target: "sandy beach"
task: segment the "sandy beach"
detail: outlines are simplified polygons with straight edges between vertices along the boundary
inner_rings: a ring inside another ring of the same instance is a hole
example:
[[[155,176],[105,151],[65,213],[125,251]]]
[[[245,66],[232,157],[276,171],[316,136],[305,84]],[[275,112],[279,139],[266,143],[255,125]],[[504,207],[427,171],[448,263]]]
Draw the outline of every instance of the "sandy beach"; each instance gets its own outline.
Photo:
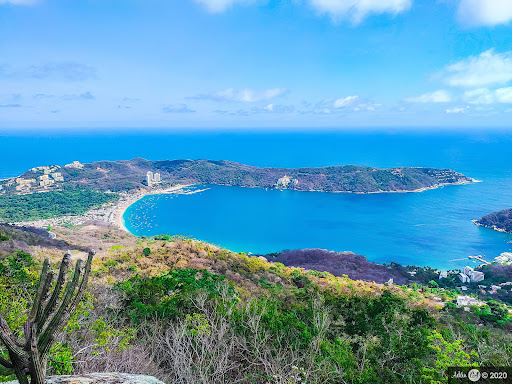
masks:
[[[94,221],[98,221],[113,225],[124,231],[130,232],[126,229],[123,216],[127,208],[139,200],[148,195],[167,194],[186,194],[200,192],[205,189],[201,189],[190,191],[185,191],[184,189],[194,184],[181,184],[170,187],[148,190],[140,190],[133,192],[121,192],[119,200],[115,203],[106,204],[98,208],[93,209],[80,216],[64,216],[47,219],[14,223],[14,224],[24,226],[31,226],[41,228],[75,226],[86,224],[86,222]]]
[[[132,205],[139,200],[146,196],[151,195],[163,194],[178,193],[183,193],[184,188],[192,186],[192,184],[182,184],[171,187],[152,190],[141,190],[134,193],[129,193],[121,197],[117,203],[112,210],[111,215],[112,215],[108,222],[127,232],[129,232],[126,227],[123,216],[126,210]]]

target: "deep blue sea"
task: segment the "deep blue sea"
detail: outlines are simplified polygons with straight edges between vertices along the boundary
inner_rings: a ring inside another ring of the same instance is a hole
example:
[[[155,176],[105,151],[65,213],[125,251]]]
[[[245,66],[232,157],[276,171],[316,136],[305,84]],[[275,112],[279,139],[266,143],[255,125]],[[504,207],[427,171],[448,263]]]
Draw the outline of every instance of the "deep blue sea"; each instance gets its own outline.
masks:
[[[137,132],[110,131],[99,133],[0,133],[0,178],[15,176],[34,166],[52,164],[62,165],[75,160],[82,161],[130,159],[138,156],[153,160],[178,158],[228,160],[259,166],[296,167],[354,164],[380,167],[415,166],[450,168],[482,181],[474,184],[446,187],[419,193],[372,194],[366,195],[284,191],[215,186],[198,194],[149,196],[132,205],[125,214],[126,225],[135,235],[176,234],[187,235],[237,251],[265,253],[287,249],[316,247],[339,251],[349,250],[367,256],[371,261],[386,262],[394,261],[404,264],[428,265],[440,268],[452,268],[467,264],[467,256],[481,254],[489,260],[512,248],[512,236],[476,226],[470,221],[487,213],[512,207],[512,133],[460,132],[456,133],[428,132],[283,132],[207,133],[198,131],[160,132],[155,131]]]

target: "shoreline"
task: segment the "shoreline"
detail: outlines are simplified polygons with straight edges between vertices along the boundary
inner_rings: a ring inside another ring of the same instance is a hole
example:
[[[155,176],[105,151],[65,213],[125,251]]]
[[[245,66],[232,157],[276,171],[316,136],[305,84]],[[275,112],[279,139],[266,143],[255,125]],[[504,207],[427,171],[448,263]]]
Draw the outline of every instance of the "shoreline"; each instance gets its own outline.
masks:
[[[131,234],[131,233],[126,227],[124,217],[123,219],[124,214],[129,207],[141,199],[147,196],[152,195],[167,194],[178,193],[178,191],[182,191],[183,189],[194,185],[195,184],[179,184],[171,187],[154,190],[140,190],[134,193],[128,194],[123,198],[119,200],[112,211],[112,219],[108,221],[113,224],[122,230]]]
[[[116,227],[127,233],[132,234],[126,227],[123,216],[127,209],[132,205],[141,199],[149,195],[172,194],[189,194],[201,192],[210,188],[207,188],[184,192],[183,189],[189,187],[201,184],[180,184],[170,187],[162,188],[151,190],[142,189],[135,191],[120,193],[120,197],[118,201],[111,205],[107,205],[92,209],[81,216],[64,216],[33,221],[21,222],[12,223],[23,226],[46,227],[48,226],[55,227],[76,226],[86,224],[87,221],[100,221]],[[301,192],[343,193],[349,193],[361,195],[388,193],[417,193],[452,185],[461,185],[481,182],[480,180],[472,179],[471,180],[452,183],[443,183],[432,186],[411,190],[383,191],[385,190],[367,192],[347,191],[332,191],[310,190],[304,190],[284,188],[269,188],[275,190],[287,190]],[[266,190],[270,187],[238,186],[234,186],[241,188],[257,188]],[[232,186],[234,185],[214,184],[220,186]],[[495,228],[491,228],[501,232],[508,232]]]
[[[47,219],[43,219],[31,221],[14,222],[10,223],[20,226],[28,226],[40,228],[53,227],[71,227],[83,225],[89,222],[102,222],[116,227],[126,232],[131,234],[126,227],[124,221],[123,216],[126,210],[133,204],[144,197],[149,195],[178,193],[187,187],[193,186],[195,184],[181,184],[170,187],[151,190],[140,190],[129,192],[121,192],[119,200],[114,203],[109,203],[100,207],[94,208],[82,215],[78,216],[61,216]],[[203,191],[201,190],[191,192],[193,193]]]
[[[501,233],[512,234],[512,232],[509,232],[502,228],[500,228],[495,225],[489,226],[490,225],[485,225],[479,222],[477,221],[479,220],[472,220],[472,223],[478,226],[496,231]]]
[[[481,180],[471,179],[472,180],[449,183],[442,183],[432,186],[420,188],[413,190],[390,190],[388,191],[384,190],[364,192],[352,191],[327,191],[310,189],[310,190],[293,189],[289,188],[284,188],[252,186],[242,186],[223,184],[214,184],[212,185],[244,188],[261,189],[281,190],[281,191],[285,190],[301,192],[310,192],[333,193],[338,193],[357,194],[361,195],[372,194],[397,193],[418,193],[430,190],[441,188],[447,186],[454,186],[470,184],[475,183],[481,183]]]

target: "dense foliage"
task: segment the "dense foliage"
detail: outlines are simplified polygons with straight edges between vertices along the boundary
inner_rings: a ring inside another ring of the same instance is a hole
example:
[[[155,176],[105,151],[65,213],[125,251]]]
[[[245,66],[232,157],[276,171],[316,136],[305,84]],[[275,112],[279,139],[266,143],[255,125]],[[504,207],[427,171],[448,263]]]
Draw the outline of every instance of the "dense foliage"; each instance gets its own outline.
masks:
[[[427,286],[412,282],[408,286],[384,285],[352,280],[345,276],[336,277],[329,273],[286,267],[280,263],[269,263],[264,258],[235,253],[205,243],[162,235],[160,240],[145,238],[133,243],[117,243],[111,239],[104,256],[94,262],[89,294],[52,349],[48,370],[53,374],[111,371],[143,373],[155,376],[166,382],[218,384],[230,382],[272,384],[298,383],[367,384],[420,383],[431,384],[443,382],[447,368],[456,364],[506,366],[512,364],[512,338],[508,311],[500,302],[488,301],[483,307],[459,308],[451,301],[456,298],[450,290],[442,290],[433,279]],[[26,253],[15,252],[0,259],[0,311],[14,329],[21,326],[40,264]],[[447,303],[442,310],[440,302],[431,303],[436,295]],[[421,274],[425,279],[435,273],[426,268]]]
[[[69,188],[62,191],[55,191],[44,193],[37,193],[24,195],[0,196],[0,221],[9,222],[29,221],[69,215],[82,215],[93,207],[97,207],[109,202],[112,202],[118,199],[118,195],[116,194]]]
[[[243,382],[299,382],[298,378],[309,383],[432,383],[442,380],[445,370],[452,365],[478,365],[487,355],[480,357],[481,345],[470,348],[466,345],[467,332],[458,312],[453,310],[443,318],[450,326],[437,321],[427,310],[411,308],[407,300],[387,290],[380,296],[348,296],[320,290],[305,275],[303,287],[290,291],[274,285],[268,296],[243,300],[224,278],[201,269],[172,270],[167,274],[151,278],[138,275],[117,285],[123,295],[124,315],[137,324],[163,324],[166,329],[182,322],[184,333],[193,333],[191,348],[199,348],[195,343],[211,343],[211,333],[219,332],[218,327],[222,324],[224,335],[240,344],[223,355],[234,369],[222,372],[224,382],[239,380]],[[480,332],[470,327],[473,337],[488,348],[492,349],[490,331]],[[295,369],[288,370],[283,366],[273,374],[267,366],[278,362],[293,362]],[[507,361],[512,357],[510,348],[494,354]],[[497,311],[484,308],[479,317],[496,316]],[[161,369],[172,374],[173,370],[168,361],[161,361]],[[209,334],[199,338],[202,331]],[[199,360],[190,363],[205,364]],[[239,369],[245,373],[240,378]]]
[[[512,234],[512,209],[508,209],[501,211],[492,213],[484,216],[477,221],[477,224],[490,228],[495,228]]]

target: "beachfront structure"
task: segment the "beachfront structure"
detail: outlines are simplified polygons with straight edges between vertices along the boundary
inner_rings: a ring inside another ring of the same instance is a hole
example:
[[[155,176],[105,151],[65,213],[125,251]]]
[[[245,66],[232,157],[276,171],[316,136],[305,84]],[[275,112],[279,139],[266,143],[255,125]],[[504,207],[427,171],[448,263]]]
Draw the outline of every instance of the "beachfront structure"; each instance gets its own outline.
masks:
[[[146,178],[148,186],[150,186],[150,187],[161,182],[161,178],[160,173],[154,173],[150,171],[148,171],[146,175]]]

